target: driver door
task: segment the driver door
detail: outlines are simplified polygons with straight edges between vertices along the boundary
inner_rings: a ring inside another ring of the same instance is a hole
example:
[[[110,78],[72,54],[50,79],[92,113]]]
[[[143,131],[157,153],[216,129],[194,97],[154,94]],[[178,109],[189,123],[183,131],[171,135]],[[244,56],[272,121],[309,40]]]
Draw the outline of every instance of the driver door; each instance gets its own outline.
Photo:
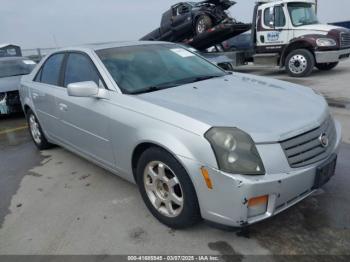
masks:
[[[56,106],[59,113],[59,125],[58,129],[62,132],[62,138],[64,143],[78,151],[109,167],[115,167],[115,161],[110,135],[109,104],[107,100],[90,97],[77,97],[69,96],[67,90],[67,86],[72,83],[88,81],[93,81],[102,88],[105,88],[102,78],[92,60],[87,54],[80,52],[68,52],[66,56],[63,76],[60,89],[56,93]]]
[[[188,34],[190,29],[191,31],[192,29],[192,22],[191,11],[191,7],[189,4],[183,3],[173,7],[172,27],[177,35],[181,35]]]
[[[259,11],[259,19],[257,19],[257,49],[260,53],[262,52],[277,53],[282,51],[283,47],[289,43],[290,36],[289,23],[286,18],[286,13],[287,11],[285,7],[281,5],[275,5],[272,3],[271,5],[267,5]]]

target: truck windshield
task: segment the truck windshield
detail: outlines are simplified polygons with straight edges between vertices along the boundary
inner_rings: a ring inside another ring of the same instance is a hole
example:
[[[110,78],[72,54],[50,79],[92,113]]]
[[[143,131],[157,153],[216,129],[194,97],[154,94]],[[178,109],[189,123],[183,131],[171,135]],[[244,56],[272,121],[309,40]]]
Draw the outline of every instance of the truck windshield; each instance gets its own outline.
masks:
[[[189,51],[178,45],[167,45],[152,44],[147,45],[120,47],[100,50],[96,52],[115,81],[124,94],[137,94],[156,91],[181,85],[211,78],[224,76],[227,73],[199,56]]]
[[[34,62],[30,60],[12,59],[6,60],[8,59],[4,60],[0,60],[0,78],[15,76],[21,75],[25,75],[29,74],[32,70],[34,68],[35,64]]]
[[[297,27],[300,26],[313,24],[317,24],[318,20],[316,14],[316,8],[315,4],[307,3],[289,3],[288,5],[288,9],[290,14],[293,25]]]

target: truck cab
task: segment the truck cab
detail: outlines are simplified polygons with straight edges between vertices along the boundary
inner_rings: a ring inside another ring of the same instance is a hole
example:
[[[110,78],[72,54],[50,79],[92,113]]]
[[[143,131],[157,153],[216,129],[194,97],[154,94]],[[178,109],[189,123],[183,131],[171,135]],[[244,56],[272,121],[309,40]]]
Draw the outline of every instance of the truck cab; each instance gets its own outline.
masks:
[[[323,24],[320,24],[317,18],[317,8],[315,0],[259,0],[256,5],[254,13],[253,30],[253,39],[255,47],[255,54],[253,58],[256,64],[269,64],[278,65],[285,68],[291,76],[301,77],[310,75],[315,66],[321,70],[330,70],[337,66],[340,60],[350,56],[350,30],[340,27]]]

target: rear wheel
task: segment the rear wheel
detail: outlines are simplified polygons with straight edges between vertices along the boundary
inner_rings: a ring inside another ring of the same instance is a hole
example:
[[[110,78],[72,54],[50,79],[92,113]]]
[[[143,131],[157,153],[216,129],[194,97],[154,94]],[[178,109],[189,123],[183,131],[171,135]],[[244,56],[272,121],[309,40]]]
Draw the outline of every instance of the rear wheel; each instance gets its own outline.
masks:
[[[196,22],[195,29],[196,35],[202,34],[203,33],[209,29],[212,28],[213,24],[212,20],[209,16],[205,15],[203,15],[199,17]]]
[[[324,71],[328,71],[334,69],[339,63],[340,62],[336,62],[332,63],[322,63],[316,64],[316,66],[319,70]]]
[[[305,49],[299,49],[293,51],[287,56],[285,66],[287,71],[290,76],[295,77],[305,77],[310,75],[315,65],[315,60],[314,56],[309,50]]]
[[[137,183],[144,202],[152,214],[162,223],[172,228],[183,228],[191,226],[197,223],[201,219],[199,209],[198,201],[193,184],[186,171],[178,161],[170,154],[164,150],[156,147],[145,150],[138,161],[137,170]]]
[[[45,135],[42,130],[41,126],[37,118],[31,109],[28,109],[26,116],[29,128],[30,133],[33,140],[33,141],[38,148],[39,150],[43,150],[48,149],[53,147],[53,145],[47,141]]]

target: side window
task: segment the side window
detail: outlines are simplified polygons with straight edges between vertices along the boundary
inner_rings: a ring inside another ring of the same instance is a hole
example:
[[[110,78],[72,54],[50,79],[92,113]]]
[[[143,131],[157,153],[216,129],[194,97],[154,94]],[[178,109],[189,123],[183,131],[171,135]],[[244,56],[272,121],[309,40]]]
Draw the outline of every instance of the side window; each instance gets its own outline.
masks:
[[[34,79],[35,82],[41,82],[42,71],[42,67],[37,74]]]
[[[52,85],[58,85],[59,83],[60,70],[64,56],[64,54],[56,54],[48,58],[48,59],[43,66],[35,79],[35,81]],[[36,79],[38,78],[38,75],[40,79]]]
[[[274,26],[274,8],[272,7],[268,8],[267,7],[264,11],[264,23],[266,27],[268,27],[273,28]]]
[[[180,5],[176,7],[175,16],[178,16],[183,15],[190,12],[190,5],[183,3],[185,4],[180,4]]]
[[[83,54],[71,53],[68,58],[67,61],[65,74],[64,85],[66,87],[71,83],[81,82],[88,81],[94,81],[98,86],[100,83],[100,78],[98,72],[90,58]]]
[[[264,22],[265,26],[270,28],[279,27],[284,27],[286,24],[286,20],[283,8],[282,6],[276,6],[274,7],[266,8],[264,12]]]
[[[276,6],[275,9],[275,26],[278,27],[284,27],[286,24],[286,20],[283,8],[282,6]]]

